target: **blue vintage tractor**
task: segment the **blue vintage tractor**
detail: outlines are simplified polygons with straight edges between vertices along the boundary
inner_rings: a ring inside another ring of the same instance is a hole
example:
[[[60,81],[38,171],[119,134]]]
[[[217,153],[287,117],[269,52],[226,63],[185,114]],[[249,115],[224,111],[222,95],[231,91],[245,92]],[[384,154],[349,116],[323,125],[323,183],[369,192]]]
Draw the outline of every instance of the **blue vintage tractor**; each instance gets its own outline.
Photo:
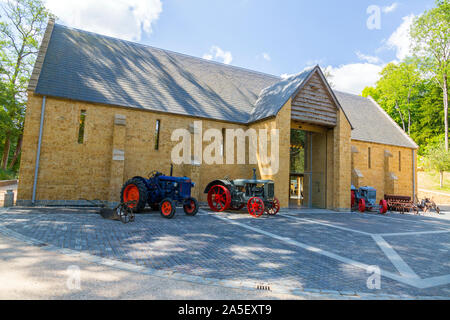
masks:
[[[170,176],[166,176],[159,172],[154,171],[150,174],[148,179],[141,177],[135,177],[127,181],[123,186],[121,192],[121,203],[133,203],[130,206],[133,211],[138,213],[143,211],[147,204],[154,210],[159,210],[161,214],[164,218],[170,219],[174,217],[177,205],[182,205],[185,213],[190,216],[195,216],[199,208],[197,200],[191,196],[191,189],[196,185],[187,177],[172,177],[173,168],[172,166]]]
[[[385,214],[388,210],[387,202],[384,199],[380,201],[379,205],[376,204],[376,189],[367,186],[356,189],[356,187],[352,185],[351,188],[351,202],[352,210],[357,210],[363,213],[366,211],[378,210],[380,214]]]

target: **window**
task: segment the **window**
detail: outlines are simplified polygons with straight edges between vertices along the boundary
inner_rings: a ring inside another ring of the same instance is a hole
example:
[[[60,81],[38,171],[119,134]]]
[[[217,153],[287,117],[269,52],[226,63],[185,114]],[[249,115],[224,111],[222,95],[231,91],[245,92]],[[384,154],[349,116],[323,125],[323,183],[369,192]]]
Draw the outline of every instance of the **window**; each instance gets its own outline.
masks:
[[[399,153],[399,172],[401,172],[401,151],[399,151],[398,155]]]
[[[222,130],[222,139],[221,152],[221,156],[224,157],[225,155],[225,151],[226,135],[226,130],[224,127]]]
[[[371,155],[372,157],[371,153],[372,149],[371,151],[371,147],[369,147],[368,150],[368,168],[371,169]]]
[[[155,150],[159,150],[159,146],[160,130],[160,125],[161,121],[160,120],[156,120],[155,135]]]
[[[86,110],[81,110],[79,122],[78,142],[79,144],[83,144],[84,142],[85,127],[86,115]]]

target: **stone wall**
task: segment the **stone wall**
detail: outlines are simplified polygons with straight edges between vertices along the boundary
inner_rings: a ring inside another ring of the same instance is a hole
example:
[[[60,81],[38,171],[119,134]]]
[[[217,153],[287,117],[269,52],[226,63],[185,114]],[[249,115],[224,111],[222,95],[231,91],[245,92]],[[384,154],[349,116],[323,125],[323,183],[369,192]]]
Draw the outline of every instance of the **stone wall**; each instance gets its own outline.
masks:
[[[352,140],[352,184],[357,187],[366,186],[371,186],[377,189],[377,201],[383,198],[385,194],[390,194],[414,197],[413,186],[413,150],[408,148],[384,145],[380,144]],[[415,186],[415,194],[417,194],[417,171],[416,169]],[[414,163],[417,164],[417,153],[414,151]],[[370,167],[369,169],[369,147],[370,149]]]
[[[182,116],[163,114],[126,108],[106,106],[47,97],[36,200],[67,200],[94,199],[118,201],[121,185],[127,180],[135,176],[146,176],[155,169],[169,175],[172,149],[178,142],[171,142],[172,131],[181,128],[187,129],[198,119]],[[26,115],[18,194],[18,200],[31,200],[41,112],[42,97],[30,93]],[[192,193],[202,201],[205,201],[204,188],[210,181],[227,176],[232,179],[241,178],[250,178],[252,174],[250,167],[237,165],[223,165],[220,171],[215,165],[202,165],[200,172],[194,165],[174,166],[174,175],[186,175],[195,174],[196,186]],[[215,128],[221,130],[225,128],[234,129],[247,127],[234,124],[204,120],[202,129]],[[86,111],[85,135],[83,144],[78,144],[78,134],[81,109]],[[161,121],[159,150],[155,150],[155,133],[156,119]]]
[[[120,188],[125,181],[135,176],[147,177],[149,172],[156,170],[169,174],[172,148],[179,142],[171,142],[172,131],[182,128],[190,130],[197,118],[103,105],[52,98],[47,98],[36,199],[41,202],[50,201],[64,201],[69,204],[82,199],[92,200],[96,199],[114,202],[119,200]],[[393,147],[351,140],[351,127],[341,110],[338,114],[338,127],[326,130],[326,150],[326,206],[331,209],[344,210],[350,208],[350,187],[355,167],[364,176],[359,183],[376,187],[381,198],[387,190],[397,194],[411,195],[412,191],[412,155],[410,149]],[[247,126],[211,120],[202,120],[203,130],[214,128],[219,130],[228,129],[279,129],[279,172],[261,175],[261,164],[231,165],[221,164],[203,165],[187,164],[174,166],[174,176],[190,176],[197,183],[192,194],[201,201],[207,201],[203,190],[210,181],[227,177],[231,179],[252,177],[252,167],[258,168],[258,177],[275,180],[276,194],[284,208],[289,204],[291,105],[290,99],[276,117]],[[31,202],[41,111],[42,97],[30,92],[26,115],[18,194],[19,203],[26,204]],[[83,144],[77,143],[81,110],[86,111],[85,133]],[[159,150],[155,150],[155,128],[157,119],[161,122],[160,131]],[[367,146],[372,148],[373,168],[367,169]],[[399,173],[397,164],[398,151],[402,151],[402,167]],[[395,176],[399,179],[386,182],[388,178]],[[392,158],[386,158],[386,150],[392,154]],[[247,141],[246,155],[249,160]],[[211,142],[204,142],[204,148]]]
[[[121,185],[127,180],[135,176],[147,177],[149,172],[156,170],[169,174],[170,170],[172,149],[179,142],[171,142],[172,131],[182,128],[190,130],[197,119],[192,117],[164,114],[134,109],[87,103],[47,97],[36,199],[41,203],[61,200],[68,204],[81,199],[92,200],[96,199],[114,202],[119,200]],[[23,204],[29,204],[32,197],[32,193],[40,120],[42,97],[30,92],[26,116],[18,193],[18,200]],[[174,176],[191,176],[196,183],[192,194],[201,201],[206,201],[206,195],[202,193],[207,184],[213,180],[228,177],[232,179],[252,177],[252,168],[259,165],[208,165],[204,163],[200,166],[188,164],[174,166]],[[289,151],[289,127],[283,126],[280,146],[288,157],[281,157],[283,171],[276,176],[276,191],[284,207],[288,205],[287,195],[283,194],[281,179],[286,176],[284,182],[288,181]],[[216,121],[202,120],[203,131],[210,128],[221,129],[239,129],[248,130],[247,126]],[[290,116],[290,111],[285,107],[277,118],[258,124],[254,127],[278,128],[283,119]],[[81,109],[86,111],[84,143],[78,144],[78,134]],[[157,119],[161,123],[159,143],[159,150],[155,150],[155,128]],[[207,146],[210,142],[204,142],[203,147]]]

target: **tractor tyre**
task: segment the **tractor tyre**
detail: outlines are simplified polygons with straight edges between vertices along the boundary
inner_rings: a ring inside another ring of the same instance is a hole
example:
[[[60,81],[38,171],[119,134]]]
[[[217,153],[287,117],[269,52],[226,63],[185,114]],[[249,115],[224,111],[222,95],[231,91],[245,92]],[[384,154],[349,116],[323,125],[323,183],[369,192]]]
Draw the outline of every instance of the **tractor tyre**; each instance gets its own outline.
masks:
[[[165,198],[160,204],[160,212],[163,217],[167,219],[171,219],[174,217],[176,210],[176,204],[172,199],[168,198]]]
[[[388,210],[388,208],[387,201],[385,200],[380,200],[380,214],[386,214]]]
[[[138,213],[142,212],[145,208],[147,201],[148,196],[147,192],[147,188],[143,181],[139,179],[129,179],[123,186],[121,191],[120,198],[121,202],[124,203],[132,201],[136,202],[127,206],[134,211],[132,212]]]
[[[247,204],[247,208],[250,215],[256,218],[258,218],[264,214],[265,208],[264,202],[261,198],[257,197],[252,197],[254,198],[249,199]]]
[[[231,194],[229,190],[229,189],[222,185],[215,185],[209,190],[207,198],[210,209],[216,212],[222,212],[229,209],[231,202]]]
[[[359,202],[358,208],[361,213],[364,213],[366,210],[366,204],[364,199],[360,199]]]
[[[186,215],[191,216],[195,216],[198,212],[199,208],[198,201],[194,198],[188,198],[183,206],[184,211]]]
[[[274,216],[277,215],[280,210],[280,203],[278,199],[276,198],[274,198],[273,202],[272,202],[269,207],[268,205],[265,209],[268,215]]]

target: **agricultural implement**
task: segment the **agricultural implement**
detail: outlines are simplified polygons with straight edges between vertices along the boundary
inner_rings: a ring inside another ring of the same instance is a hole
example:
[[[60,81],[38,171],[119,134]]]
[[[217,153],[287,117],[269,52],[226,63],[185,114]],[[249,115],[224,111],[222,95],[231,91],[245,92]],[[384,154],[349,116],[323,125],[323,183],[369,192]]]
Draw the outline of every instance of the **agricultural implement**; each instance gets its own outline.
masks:
[[[425,199],[424,199],[418,203],[417,207],[426,213],[429,212],[435,211],[438,214],[440,214],[440,209],[432,199],[427,198]]]
[[[274,196],[275,189],[273,180],[257,180],[256,175],[256,169],[253,169],[253,178],[248,180],[244,179],[231,180],[227,179],[221,180],[217,180],[210,182],[203,193],[206,193],[209,206],[214,212],[222,212],[230,209],[237,211],[242,209],[246,206],[250,215],[257,218],[266,213],[273,216],[279,212],[280,208],[280,201]]]
[[[376,189],[369,187],[363,187],[356,189],[352,184],[351,191],[351,205],[353,210],[357,210],[363,213],[367,211],[377,211],[381,214],[386,214],[388,210],[388,205],[386,200],[382,199],[377,206],[376,201]]]
[[[166,176],[159,172],[155,171],[151,172],[148,179],[137,176],[127,181],[123,186],[121,192],[121,203],[128,203],[134,200],[134,203],[129,206],[132,211],[138,213],[143,211],[148,204],[154,210],[159,210],[163,217],[169,219],[173,218],[175,214],[177,205],[183,206],[184,212],[189,216],[195,216],[199,208],[197,200],[191,196],[191,189],[196,185],[187,177],[173,177],[173,167],[172,165],[170,176]]]
[[[411,200],[411,197],[407,196],[385,195],[385,197],[384,197],[387,202],[389,211],[393,211],[398,212],[403,214],[407,212],[414,212],[415,214],[419,214],[419,212],[420,208]]]
[[[420,201],[416,196],[416,203],[413,202],[409,196],[405,196],[385,195],[386,200],[390,211],[395,211],[403,214],[407,212],[414,212],[415,214],[419,214],[421,210],[426,213],[434,211],[439,214],[440,213],[440,209],[433,200],[427,198]]]

